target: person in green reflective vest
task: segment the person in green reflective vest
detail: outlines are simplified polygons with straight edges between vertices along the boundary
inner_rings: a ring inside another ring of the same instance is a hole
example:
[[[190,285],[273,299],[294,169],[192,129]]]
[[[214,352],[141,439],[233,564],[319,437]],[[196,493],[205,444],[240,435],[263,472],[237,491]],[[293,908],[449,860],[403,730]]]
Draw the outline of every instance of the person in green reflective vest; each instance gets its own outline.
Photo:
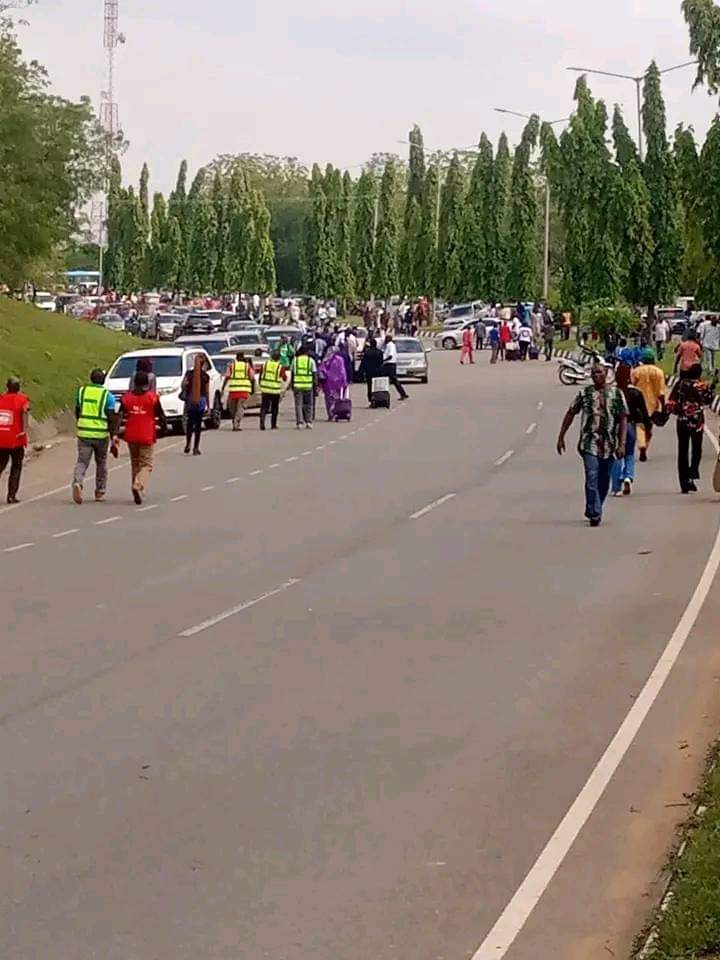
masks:
[[[317,388],[317,367],[315,361],[309,354],[308,344],[303,344],[300,348],[292,363],[292,385],[295,403],[296,429],[300,430],[304,423],[305,429],[312,429],[314,398]]]
[[[95,500],[100,501],[105,500],[108,474],[107,461],[110,445],[110,438],[115,432],[118,405],[114,395],[103,386],[105,378],[104,372],[96,368],[90,373],[90,383],[80,388],[77,395],[75,407],[77,442],[78,453],[73,476],[72,495],[75,504],[83,504],[83,482],[90,463],[93,457],[95,462]],[[117,456],[117,449],[113,446],[113,454]]]

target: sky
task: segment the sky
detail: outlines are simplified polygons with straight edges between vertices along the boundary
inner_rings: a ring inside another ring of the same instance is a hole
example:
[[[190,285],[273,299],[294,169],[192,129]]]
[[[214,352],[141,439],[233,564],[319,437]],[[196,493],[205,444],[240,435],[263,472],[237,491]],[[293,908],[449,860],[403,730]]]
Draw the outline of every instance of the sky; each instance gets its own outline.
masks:
[[[503,128],[516,143],[524,122],[497,113],[496,106],[555,120],[570,114],[576,77],[565,68],[578,66],[638,75],[654,56],[661,69],[689,60],[687,31],[678,0],[380,0],[151,0],[119,0],[119,29],[127,37],[116,56],[116,94],[120,123],[130,147],[122,161],[125,179],[136,180],[143,161],[149,162],[152,190],[171,190],[181,158],[187,158],[191,173],[220,153],[252,152],[295,156],[305,163],[330,163],[355,173],[374,152],[407,152],[401,143],[414,123],[419,124],[429,149],[448,149],[476,143],[483,129],[494,142]],[[88,95],[97,107],[104,84],[103,0],[41,0],[25,15],[28,25],[19,29],[25,54],[47,66],[55,93],[71,98]],[[682,120],[703,136],[718,107],[702,88],[693,92],[694,68],[686,68],[663,78],[670,132]],[[637,133],[635,87],[630,81],[590,77],[592,93],[624,108],[630,130]]]

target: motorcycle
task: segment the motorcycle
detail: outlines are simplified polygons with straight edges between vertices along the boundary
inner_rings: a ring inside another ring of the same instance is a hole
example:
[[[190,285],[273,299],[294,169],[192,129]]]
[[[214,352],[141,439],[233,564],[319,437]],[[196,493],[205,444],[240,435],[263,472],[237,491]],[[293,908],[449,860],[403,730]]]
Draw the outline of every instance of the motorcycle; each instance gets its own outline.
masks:
[[[589,381],[592,366],[598,364],[605,367],[607,371],[607,383],[613,383],[615,374],[614,366],[595,351],[582,347],[580,360],[565,358],[558,359],[558,374],[561,384],[569,386],[577,385]]]

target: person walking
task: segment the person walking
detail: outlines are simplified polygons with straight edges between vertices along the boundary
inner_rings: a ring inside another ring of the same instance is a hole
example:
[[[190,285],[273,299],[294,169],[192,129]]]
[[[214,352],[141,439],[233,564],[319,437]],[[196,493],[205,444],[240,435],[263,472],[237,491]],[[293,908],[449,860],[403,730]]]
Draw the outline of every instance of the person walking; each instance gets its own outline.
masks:
[[[95,501],[101,501],[105,499],[107,487],[108,469],[107,463],[111,437],[117,433],[116,417],[117,403],[113,394],[103,386],[105,379],[104,371],[97,368],[90,373],[90,383],[80,388],[76,398],[75,408],[77,445],[77,458],[73,474],[72,489],[72,500],[79,505],[83,503],[83,485],[85,476],[92,459],[95,463]],[[113,451],[117,456],[117,447],[113,446]]]
[[[281,362],[281,355],[280,350],[274,350],[270,358],[265,364],[260,377],[261,402],[260,415],[260,429],[264,431],[266,418],[269,413],[271,420],[271,429],[277,429],[278,423],[279,406],[282,392],[282,384],[287,378],[287,371]]]
[[[513,338],[512,329],[508,320],[507,319],[503,319],[500,331],[500,336],[499,351],[500,359],[504,361],[506,358],[507,345],[511,342]]]
[[[292,370],[292,385],[294,394],[296,423],[296,429],[300,430],[304,423],[305,429],[312,429],[313,417],[313,399],[317,389],[317,368],[315,362],[309,355],[308,346],[303,343],[293,361]]]
[[[475,325],[476,349],[481,352],[484,348],[484,345],[487,334],[487,328],[484,319],[480,318]]]
[[[166,418],[158,394],[150,389],[149,376],[146,371],[138,371],[135,375],[133,389],[123,396],[121,405],[126,417],[124,440],[128,445],[131,467],[131,492],[136,505],[141,505],[153,467],[154,447],[157,441],[156,419],[164,433],[167,428]],[[118,439],[116,435],[112,442],[117,446]]]
[[[639,389],[631,385],[632,368],[622,361],[616,368],[616,385],[624,395],[628,410],[628,420],[624,458],[618,458],[613,462],[611,477],[612,493],[615,498],[632,495],[635,473],[636,426],[642,424],[648,432],[651,428],[651,423],[644,397]]]
[[[465,363],[468,357],[470,364],[474,364],[473,347],[473,334],[474,332],[472,327],[467,327],[463,330],[462,339],[462,345],[460,361],[461,366]]]
[[[552,359],[554,348],[555,326],[554,321],[549,314],[546,314],[543,321],[542,334],[544,349],[544,354],[546,362],[550,362]]]
[[[229,407],[232,418],[232,432],[242,431],[242,422],[248,401],[255,389],[254,368],[252,362],[239,350],[235,359],[228,369],[224,379],[223,387],[228,386]]]
[[[183,380],[181,391],[181,397],[185,402],[186,432],[186,443],[184,452],[187,456],[191,451],[191,441],[193,441],[192,453],[196,456],[201,454],[200,447],[200,442],[203,420],[209,409],[209,388],[210,380],[209,375],[205,369],[205,357],[199,353],[195,358],[193,369],[187,371]]]
[[[678,445],[677,454],[678,475],[681,492],[687,494],[698,492],[696,482],[700,477],[700,466],[702,461],[705,421],[704,406],[710,405],[714,392],[714,385],[702,380],[702,364],[697,364],[688,370],[681,372],[680,378],[672,389],[668,401],[668,408],[676,417],[676,428]]]
[[[716,357],[718,349],[720,349],[720,326],[717,315],[707,316],[707,319],[701,324],[699,329],[703,351],[703,355],[704,365],[710,374],[714,374],[716,369]]]
[[[395,388],[398,393],[400,400],[404,400],[408,399],[408,395],[404,388],[397,378],[397,348],[390,333],[385,338],[383,357],[384,364],[383,369],[384,375],[388,377],[390,382]]]
[[[656,412],[664,410],[665,405],[666,383],[665,375],[661,368],[657,366],[654,351],[646,346],[640,353],[640,364],[632,372],[632,382],[643,394],[650,420]],[[639,458],[641,462],[647,461],[649,447],[652,439],[652,429],[648,429],[645,424],[637,424],[637,440],[639,451]]]
[[[698,363],[702,364],[703,356],[703,350],[701,345],[698,340],[698,335],[696,331],[690,330],[677,346],[675,350],[676,359],[675,362],[675,370],[680,374],[689,370]]]
[[[666,346],[671,337],[671,330],[669,322],[665,319],[660,319],[655,324],[653,331],[653,337],[655,344],[656,357],[658,361],[662,361],[664,357]]]
[[[360,375],[367,385],[367,392],[368,404],[372,406],[372,380],[382,376],[383,366],[383,353],[377,346],[377,342],[374,337],[370,337],[367,341],[363,353],[359,370]]]
[[[603,508],[610,486],[612,465],[615,458],[624,459],[628,417],[628,408],[622,392],[616,387],[607,385],[607,367],[596,363],[591,370],[592,384],[585,387],[578,393],[563,419],[557,443],[557,451],[560,456],[566,451],[565,437],[576,416],[581,413],[581,421],[578,451],[583,460],[585,475],[585,515],[592,527],[599,527],[602,521]]]
[[[136,367],[136,372],[144,371],[148,374],[149,382],[149,389],[156,392],[156,376],[153,371],[153,365],[152,358],[148,357],[142,357],[137,360]],[[134,389],[134,379],[135,375],[134,373],[130,379],[129,390]]]
[[[490,329],[489,340],[491,352],[490,363],[495,364],[497,363],[500,346],[500,330],[496,322]]]
[[[30,400],[28,396],[21,391],[21,384],[19,379],[12,377],[7,380],[5,393],[0,394],[0,477],[10,462],[6,503],[17,504],[23,465],[28,439]]]
[[[565,311],[562,315],[563,318],[562,323],[562,339],[566,341],[570,339],[572,324],[572,315],[570,311]]]
[[[288,336],[284,334],[281,338],[279,349],[280,355],[280,361],[282,365],[286,370],[290,370],[295,356],[295,349]]]
[[[348,387],[347,372],[344,360],[335,346],[330,346],[320,367],[319,378],[322,385],[324,394],[328,421],[333,422],[335,418],[335,405]]]
[[[533,332],[531,326],[524,325],[520,327],[518,334],[518,338],[520,353],[520,360],[524,362],[527,358],[529,349],[533,339]]]

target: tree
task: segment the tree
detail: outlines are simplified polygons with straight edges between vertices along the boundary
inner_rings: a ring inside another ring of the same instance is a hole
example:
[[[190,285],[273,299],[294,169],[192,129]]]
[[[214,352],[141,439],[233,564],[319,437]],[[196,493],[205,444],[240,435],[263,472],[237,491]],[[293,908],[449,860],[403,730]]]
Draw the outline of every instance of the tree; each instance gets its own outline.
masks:
[[[12,287],[30,279],[33,265],[54,256],[76,233],[78,209],[101,184],[105,154],[103,137],[86,97],[76,103],[48,94],[49,80],[43,68],[36,62],[25,63],[7,17],[0,17],[0,276]]]
[[[306,292],[325,297],[330,296],[334,285],[334,238],[330,227],[328,213],[328,199],[325,188],[325,178],[316,163],[312,169],[310,187],[311,211],[306,225],[305,242],[305,274],[303,278],[303,286]]]
[[[409,134],[409,163],[402,238],[399,257],[400,284],[406,294],[417,295],[422,293],[426,270],[422,260],[421,210],[423,198],[426,173],[423,138],[419,127],[415,125]]]
[[[147,163],[143,163],[140,176],[139,189],[139,199],[141,212],[148,232],[150,228],[149,190],[149,171]]]
[[[190,289],[197,293],[206,293],[212,289],[216,259],[216,229],[215,214],[210,198],[198,190],[195,194],[192,206],[192,220],[189,251]]]
[[[683,0],[682,10],[690,31],[690,53],[698,59],[698,67],[695,86],[706,83],[710,94],[717,94],[720,89],[720,10],[712,0]]]
[[[221,175],[217,170],[213,179],[212,194],[212,202],[216,224],[215,247],[215,265],[213,281],[213,290],[219,294],[227,292],[229,288],[229,253],[230,229],[228,218],[227,202]]]
[[[173,286],[175,291],[181,291],[188,290],[191,284],[190,277],[189,250],[191,225],[186,191],[187,175],[187,161],[183,160],[180,165],[175,188],[170,196],[169,205],[169,217],[176,219],[180,232],[180,242],[173,259],[175,264],[176,270]]]
[[[494,302],[502,301],[506,295],[509,205],[511,166],[511,161],[507,137],[503,132],[499,138],[493,170],[492,185],[492,197],[489,220],[489,246],[487,264],[487,290],[489,298]]]
[[[464,178],[458,157],[456,154],[450,164],[445,182],[442,188],[438,235],[437,278],[437,292],[446,299],[456,300],[462,297],[463,290],[462,263],[464,184]]]
[[[489,285],[488,271],[489,263],[489,240],[491,221],[493,165],[493,148],[485,133],[480,137],[479,150],[471,175],[465,206],[463,224],[463,274],[465,286],[464,295],[471,300],[486,296]]]
[[[715,272],[710,265],[714,258],[711,247],[705,245],[704,224],[706,217],[705,197],[707,185],[717,181],[717,173],[715,167],[718,157],[713,155],[717,148],[717,135],[711,126],[703,153],[699,155],[692,129],[679,125],[675,133],[674,154],[681,210],[681,221],[684,256],[681,271],[682,291],[695,295],[700,302],[711,304],[715,301],[712,279]],[[709,212],[711,217],[717,199],[713,199]]]
[[[232,173],[229,186],[227,216],[228,225],[226,278],[228,289],[240,293],[245,287],[245,279],[248,265],[251,216],[246,176],[240,167],[236,167]]]
[[[645,75],[642,114],[646,143],[646,154],[643,171],[650,196],[650,222],[655,244],[651,282],[647,300],[649,318],[653,316],[655,305],[671,302],[677,292],[683,255],[675,165],[666,134],[666,117],[659,70],[653,60]]]
[[[172,284],[171,272],[169,268],[169,225],[167,204],[162,193],[156,192],[153,198],[153,205],[150,220],[150,241],[147,248],[147,264],[146,269],[147,285],[158,290]]]
[[[710,128],[700,156],[697,199],[695,208],[690,214],[698,221],[701,228],[702,248],[707,260],[702,269],[699,293],[701,301],[716,306],[720,292],[720,214],[717,190],[720,185],[720,120],[716,116]]]
[[[377,189],[376,179],[370,171],[363,171],[356,186],[352,223],[351,265],[354,278],[355,292],[364,299],[368,299],[373,293],[375,223],[375,209]]]
[[[343,175],[338,208],[338,215],[336,227],[336,258],[338,295],[344,300],[352,296],[354,291],[354,283],[351,263],[352,241],[352,220],[353,182],[349,172],[345,171]]]
[[[419,289],[426,295],[430,297],[434,296],[436,288],[437,270],[437,260],[436,256],[438,232],[438,202],[440,189],[439,176],[439,170],[437,164],[431,164],[428,168],[424,183],[420,214],[421,230],[421,241],[418,252],[420,267],[423,273],[418,275]]]
[[[625,123],[620,109],[616,105],[613,120],[613,136],[619,173],[614,179],[615,191],[613,198],[613,229],[618,241],[624,299],[630,304],[641,305],[647,301],[651,284],[652,266],[655,248],[650,219],[650,197],[641,169],[638,152]]]
[[[374,292],[387,300],[398,291],[397,246],[397,217],[396,206],[397,172],[394,162],[390,161],[385,166],[380,186],[373,281]]]
[[[511,181],[510,206],[510,233],[511,241],[508,258],[507,293],[511,298],[521,300],[535,295],[537,283],[537,251],[536,244],[537,198],[535,181],[531,165],[531,154],[537,142],[539,131],[539,118],[534,114],[527,123],[514,156]]]
[[[263,196],[259,191],[253,190],[251,194],[250,203],[252,215],[252,239],[247,270],[247,288],[255,293],[267,295],[274,291],[276,283],[276,277],[274,261],[274,252],[270,234],[270,215]]]

